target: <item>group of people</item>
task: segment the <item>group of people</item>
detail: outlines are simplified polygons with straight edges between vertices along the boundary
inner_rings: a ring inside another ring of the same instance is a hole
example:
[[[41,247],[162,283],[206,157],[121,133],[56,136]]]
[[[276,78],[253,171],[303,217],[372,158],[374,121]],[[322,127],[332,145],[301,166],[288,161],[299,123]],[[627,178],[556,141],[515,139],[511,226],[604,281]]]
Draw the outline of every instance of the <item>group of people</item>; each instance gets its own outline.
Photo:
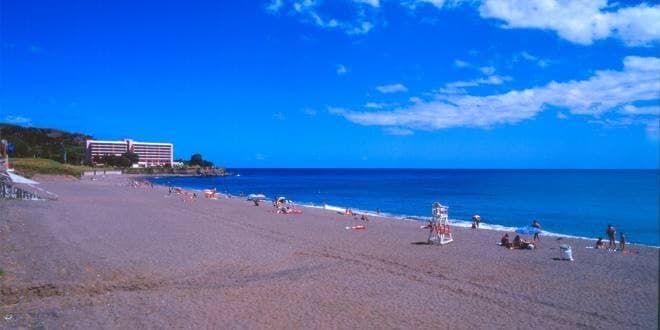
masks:
[[[187,203],[191,203],[195,201],[198,197],[197,193],[195,192],[190,192],[183,189],[179,187],[175,187],[170,185],[169,187],[168,185],[168,196],[172,195],[172,193],[174,193],[180,196],[181,196],[182,200]]]
[[[273,205],[275,209],[275,212],[279,214],[302,214],[302,210],[297,208],[289,201],[284,198],[279,198],[274,201]]]
[[[505,233],[502,237],[500,241],[500,245],[505,247],[509,249],[533,249],[537,247],[538,241],[540,241],[540,237],[541,227],[540,223],[536,220],[534,220],[531,226],[533,229],[532,231],[533,235],[531,242],[520,237],[520,235],[516,235],[512,242],[508,233]]]
[[[357,217],[359,215],[361,220],[366,222],[370,220],[369,219],[366,214],[359,214],[353,211],[352,209],[348,208],[347,207],[343,213],[344,215],[353,216]]]
[[[539,235],[541,231],[541,227],[540,223],[536,220],[534,220],[531,226],[533,229],[533,241],[535,242],[540,240],[540,236]],[[476,229],[480,227],[481,219],[482,218],[478,215],[474,215],[472,218],[472,224],[471,229]]]
[[[606,231],[607,236],[609,241],[607,247],[605,244],[602,237],[599,237],[596,243],[596,249],[602,249],[617,250],[617,244],[615,239],[616,237],[616,229],[612,224],[608,224]],[[618,251],[625,251],[626,239],[624,232],[620,232],[619,246]]]
[[[501,246],[503,246],[509,249],[532,249],[536,248],[534,242],[526,240],[521,238],[520,235],[516,235],[512,242],[511,240],[510,242],[510,238],[508,233],[505,233],[501,239],[500,244],[501,242]]]

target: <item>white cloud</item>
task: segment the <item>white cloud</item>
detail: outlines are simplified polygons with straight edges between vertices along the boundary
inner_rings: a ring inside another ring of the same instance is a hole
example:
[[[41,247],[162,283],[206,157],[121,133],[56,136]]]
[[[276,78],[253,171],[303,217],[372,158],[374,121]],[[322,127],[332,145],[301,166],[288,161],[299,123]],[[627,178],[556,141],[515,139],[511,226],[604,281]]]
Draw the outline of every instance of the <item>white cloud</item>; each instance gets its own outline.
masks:
[[[479,68],[482,73],[487,75],[491,75],[495,73],[495,68],[491,66],[486,66]]]
[[[406,92],[408,91],[407,87],[402,84],[398,83],[394,84],[391,84],[387,85],[377,86],[376,89],[377,90],[382,93],[391,93]]]
[[[660,125],[660,118],[646,118],[624,117],[619,118],[609,119],[600,119],[590,120],[589,123],[594,124],[600,125],[606,128],[613,129],[617,129],[626,128],[633,125],[639,125],[643,126],[645,130],[648,137],[652,139],[659,139],[660,127],[657,126]]]
[[[549,65],[549,61],[545,59],[540,58],[529,53],[525,51],[524,51],[519,54],[519,56],[516,56],[516,61],[518,57],[528,61],[534,62],[540,67],[545,67]]]
[[[382,129],[386,134],[390,135],[399,136],[408,136],[414,134],[413,130],[403,128],[393,127],[386,127]]]
[[[594,41],[609,38],[617,38],[631,46],[647,45],[660,41],[660,5],[641,5],[624,7],[615,2],[608,4],[608,0],[475,0],[468,1],[454,0],[401,0],[397,3],[404,7],[414,9],[423,4],[434,6],[439,9],[452,8],[465,3],[480,3],[479,10],[481,17],[502,20],[505,28],[528,28],[554,31],[561,37],[574,43],[588,45]],[[319,0],[271,0],[266,6],[266,10],[272,13],[286,13],[299,18],[304,21],[326,29],[338,29],[350,35],[361,35],[370,32],[376,25],[381,8],[380,0],[359,0],[343,1],[343,18],[331,17],[323,7],[324,2]],[[434,19],[424,16],[421,21]]]
[[[660,105],[657,104],[653,106],[645,106],[639,107],[629,104],[623,107],[620,111],[620,112],[624,114],[635,115],[655,115],[660,116]]]
[[[492,75],[485,78],[481,78],[467,81],[458,81],[449,83],[445,85],[446,90],[451,90],[459,88],[469,87],[473,87],[481,85],[500,85],[506,81],[512,80],[512,77],[504,76]]]
[[[405,6],[409,8],[414,9],[421,4],[426,4],[431,5],[439,9],[450,7],[455,7],[459,5],[466,0],[407,0],[400,3]]]
[[[551,82],[543,86],[520,90],[514,90],[501,94],[478,96],[463,94],[449,94],[442,92],[437,92],[431,100],[418,103],[388,111],[370,112],[359,112],[342,109],[331,113],[343,116],[348,120],[361,125],[405,128],[413,130],[437,130],[455,127],[470,127],[485,128],[500,124],[512,124],[532,118],[549,106],[559,107],[568,110],[571,114],[597,117],[607,112],[616,114],[616,110],[622,109],[626,106],[638,102],[658,101],[660,88],[660,58],[630,56],[623,59],[623,67],[621,71],[607,70],[597,71],[591,78],[579,81]]]
[[[560,119],[565,120],[563,119],[568,119],[568,116],[565,114],[561,112],[558,112],[556,115],[557,118]]]
[[[373,21],[379,8],[380,4],[380,0],[353,0],[346,6],[345,11],[347,18],[338,19],[329,15],[322,7],[323,1],[313,0],[273,0],[266,6],[266,10],[274,14],[285,13],[298,18],[302,21],[324,29],[333,29],[340,30],[349,35],[360,35],[368,33],[373,29],[374,25]]]
[[[525,51],[524,51],[520,53],[520,56],[524,59],[530,61],[535,61],[539,58]]]
[[[23,125],[27,125],[31,124],[31,119],[26,117],[20,116],[9,115],[4,118],[4,122],[11,124]]]
[[[341,64],[338,64],[336,67],[336,71],[337,75],[343,75],[349,72],[349,69],[345,66]]]
[[[415,0],[413,4],[425,3],[428,4],[432,5],[439,8],[442,8],[445,2],[444,0]]]
[[[454,60],[454,65],[457,67],[462,68],[470,66],[470,64],[468,62],[457,59]]]
[[[366,108],[376,109],[380,109],[385,107],[387,105],[383,103],[369,102],[367,102],[365,105]]]
[[[282,8],[283,4],[282,0],[272,0],[266,7],[267,10],[271,12],[277,12]]]
[[[373,7],[379,7],[380,5],[380,1],[378,0],[353,0],[354,2],[359,3],[365,4],[369,5]]]
[[[576,44],[589,45],[594,41],[613,37],[621,39],[626,45],[637,46],[660,41],[660,6],[649,6],[643,3],[637,6],[616,8],[614,3],[609,7],[607,0],[485,0],[479,8],[482,17],[499,19],[505,22],[507,28],[535,28],[555,31],[561,37]]]
[[[286,116],[281,112],[277,112],[273,114],[273,117],[277,120],[285,120],[286,118]]]

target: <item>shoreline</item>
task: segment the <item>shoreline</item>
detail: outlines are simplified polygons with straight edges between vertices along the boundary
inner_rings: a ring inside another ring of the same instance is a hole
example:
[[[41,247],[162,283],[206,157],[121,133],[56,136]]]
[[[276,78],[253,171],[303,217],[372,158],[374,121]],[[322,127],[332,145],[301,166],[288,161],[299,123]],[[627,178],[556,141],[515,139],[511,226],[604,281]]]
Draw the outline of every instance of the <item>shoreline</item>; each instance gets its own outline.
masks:
[[[418,222],[371,216],[368,222],[332,211],[306,207],[301,214],[276,214],[267,202],[259,206],[239,198],[213,200],[169,193],[165,186],[144,184],[133,186],[134,177],[120,176],[85,180],[46,177],[37,179],[43,187],[60,195],[58,201],[0,201],[0,246],[12,247],[0,250],[0,265],[6,274],[0,278],[0,325],[9,328],[339,328],[437,328],[440,323],[460,328],[486,329],[516,327],[543,328],[657,328],[659,249],[637,246],[624,253],[593,249],[590,241],[567,238],[560,241],[542,236],[535,250],[510,250],[497,245],[502,234],[496,231],[453,227],[454,242],[443,246],[427,244],[428,230],[421,230]],[[574,261],[560,261],[560,242],[572,245]],[[346,230],[355,225],[367,226],[362,230]]]
[[[382,212],[379,214],[374,210],[365,210],[348,206],[326,205],[326,206],[309,203],[297,203],[293,201],[296,206],[314,209],[320,209],[335,212],[347,209],[350,209],[359,214],[364,214],[370,217],[378,217],[394,221],[403,221],[426,222],[432,217],[414,216]],[[475,230],[489,230],[501,233],[503,232],[514,233],[518,227],[512,227],[496,224],[482,222],[481,227]],[[596,242],[597,238],[552,232],[548,231],[542,231],[541,235],[546,237],[563,238],[577,239]],[[450,225],[457,227],[471,229],[471,220],[454,219],[449,218]],[[658,246],[649,244],[632,242],[629,241],[625,243],[629,246],[637,246],[660,249],[660,245]],[[163,184],[153,182],[148,179],[156,179],[161,176],[157,175],[149,176],[142,176],[141,174],[140,178],[159,186],[167,188],[167,186]],[[184,189],[200,193],[204,189],[196,189],[188,187],[180,187]],[[245,198],[247,197],[231,194],[232,198]],[[272,202],[272,199],[267,198],[265,201]],[[199,177],[195,176],[184,175],[184,177]],[[218,195],[226,196],[225,192]],[[619,244],[618,239],[615,243]]]

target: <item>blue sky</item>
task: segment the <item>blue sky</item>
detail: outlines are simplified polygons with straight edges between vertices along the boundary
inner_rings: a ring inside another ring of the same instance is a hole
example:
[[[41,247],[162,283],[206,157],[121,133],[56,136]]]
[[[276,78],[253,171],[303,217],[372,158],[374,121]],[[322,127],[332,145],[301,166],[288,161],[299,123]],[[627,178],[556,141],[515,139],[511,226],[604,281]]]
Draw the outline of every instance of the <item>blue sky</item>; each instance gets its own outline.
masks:
[[[1,9],[0,121],[83,132],[104,139],[125,139],[174,142],[176,157],[189,158],[194,151],[228,167],[421,167],[444,168],[658,168],[660,95],[660,6],[648,2],[509,0],[460,1],[444,0],[351,0],[317,1],[307,0],[151,2],[121,1],[3,1]]]

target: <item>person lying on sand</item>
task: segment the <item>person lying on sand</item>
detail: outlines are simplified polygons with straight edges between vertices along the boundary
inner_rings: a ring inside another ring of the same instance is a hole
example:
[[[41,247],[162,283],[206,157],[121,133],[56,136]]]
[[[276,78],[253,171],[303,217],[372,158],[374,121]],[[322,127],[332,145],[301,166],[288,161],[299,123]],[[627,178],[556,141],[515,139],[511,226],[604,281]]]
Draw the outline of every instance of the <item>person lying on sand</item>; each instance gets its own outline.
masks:
[[[277,213],[280,214],[302,214],[303,212],[302,210],[294,208],[295,207],[285,206],[287,207],[282,207],[277,210]]]
[[[528,241],[523,239],[518,235],[515,236],[513,243],[513,248],[518,249],[529,249],[534,247],[532,243]]]

